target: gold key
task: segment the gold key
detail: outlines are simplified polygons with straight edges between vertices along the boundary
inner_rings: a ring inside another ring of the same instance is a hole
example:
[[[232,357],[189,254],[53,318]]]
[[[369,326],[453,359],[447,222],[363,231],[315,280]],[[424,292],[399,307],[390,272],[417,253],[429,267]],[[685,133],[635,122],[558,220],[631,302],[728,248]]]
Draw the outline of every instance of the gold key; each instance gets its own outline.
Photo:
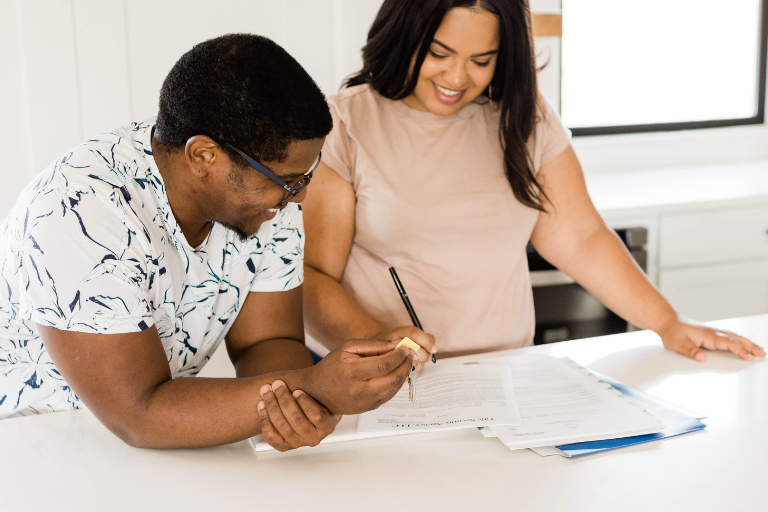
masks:
[[[408,382],[409,390],[409,402],[411,403],[415,402],[415,383],[417,375],[417,366],[412,364],[412,369],[407,378]],[[413,350],[416,355],[417,359],[417,365],[419,360],[418,352],[421,347],[417,344],[407,337],[406,337],[397,345],[396,349],[402,346],[405,346]]]
[[[408,376],[409,396],[409,403],[415,403],[416,392],[415,387],[415,383],[417,376],[417,369],[416,365],[412,365],[412,369]],[[418,354],[417,357],[418,359]]]
[[[411,349],[416,353],[418,353],[418,352],[421,347],[410,339],[411,338],[406,337],[394,348],[400,348],[401,346],[405,346]]]

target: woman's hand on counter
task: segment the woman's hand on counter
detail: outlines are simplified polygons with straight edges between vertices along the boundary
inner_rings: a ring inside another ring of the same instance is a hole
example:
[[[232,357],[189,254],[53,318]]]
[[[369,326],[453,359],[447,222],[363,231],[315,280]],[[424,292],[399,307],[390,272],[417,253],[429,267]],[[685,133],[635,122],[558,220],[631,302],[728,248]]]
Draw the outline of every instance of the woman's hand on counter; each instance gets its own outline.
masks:
[[[751,361],[756,357],[765,357],[766,353],[763,348],[755,344],[748,339],[729,331],[710,328],[692,320],[682,317],[678,317],[661,328],[657,332],[661,338],[666,348],[674,350],[695,360],[701,362],[706,359],[706,352],[702,349],[710,350],[729,351],[739,356],[743,359]]]

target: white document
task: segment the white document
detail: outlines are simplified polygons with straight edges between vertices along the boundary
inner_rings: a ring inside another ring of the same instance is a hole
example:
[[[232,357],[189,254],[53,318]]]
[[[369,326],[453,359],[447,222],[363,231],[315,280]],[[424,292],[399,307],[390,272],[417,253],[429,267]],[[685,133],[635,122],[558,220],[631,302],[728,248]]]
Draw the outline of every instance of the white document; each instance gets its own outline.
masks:
[[[545,446],[541,447],[535,447],[530,449],[539,455],[545,457],[555,455],[564,456],[566,455],[563,452],[556,448],[552,446]]]
[[[358,426],[359,432],[384,431],[430,431],[496,425],[520,425],[520,418],[515,397],[510,369],[503,365],[467,365],[449,364],[426,367],[416,382],[416,399],[414,403],[408,402],[408,388],[407,384],[388,402],[378,409],[361,414]]]
[[[322,440],[320,444],[324,444],[374,438],[388,436],[408,434],[413,432],[407,431],[398,431],[398,430],[379,432],[357,432],[359,415],[350,415],[348,416],[343,416],[333,433]],[[264,440],[262,434],[249,438],[256,452],[262,452],[275,449]]]
[[[590,372],[594,377],[606,382],[624,394],[630,397],[661,423],[661,427],[665,429],[689,422],[693,419],[703,420],[705,416],[693,412],[681,407],[648,394],[641,390],[629,386],[604,375],[594,372]],[[564,457],[570,456],[553,445],[544,447],[535,447],[530,449],[542,456],[558,455]]]
[[[483,366],[504,365],[510,367],[515,383],[515,391],[523,425],[518,428],[508,428],[492,426],[492,430],[505,445],[512,449],[520,449],[640,435],[658,432],[662,427],[660,422],[629,397],[623,395],[570,360],[541,356],[521,356],[481,361]]]
[[[498,437],[492,430],[490,427],[479,427],[479,429],[483,437],[490,438],[494,438]]]

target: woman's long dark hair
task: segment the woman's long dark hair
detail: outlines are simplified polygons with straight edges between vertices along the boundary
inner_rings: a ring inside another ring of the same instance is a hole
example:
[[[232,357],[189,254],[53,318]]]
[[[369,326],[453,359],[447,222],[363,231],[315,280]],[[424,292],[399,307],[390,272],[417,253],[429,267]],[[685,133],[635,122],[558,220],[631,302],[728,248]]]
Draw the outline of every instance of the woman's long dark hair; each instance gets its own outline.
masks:
[[[491,99],[500,103],[501,115],[499,136],[504,155],[505,173],[517,200],[528,207],[544,211],[540,197],[543,193],[535,177],[532,157],[527,148],[527,143],[534,132],[537,115],[538,91],[529,6],[527,0],[385,0],[368,34],[367,43],[363,49],[363,68],[344,82],[343,88],[367,83],[383,97],[395,100],[403,99],[411,94],[415,88],[420,70],[435,34],[447,12],[453,8],[462,7],[469,8],[476,7],[497,15],[500,27],[500,44],[495,74],[490,84]],[[415,53],[415,59],[412,74],[409,67]],[[489,96],[488,88],[483,94]]]

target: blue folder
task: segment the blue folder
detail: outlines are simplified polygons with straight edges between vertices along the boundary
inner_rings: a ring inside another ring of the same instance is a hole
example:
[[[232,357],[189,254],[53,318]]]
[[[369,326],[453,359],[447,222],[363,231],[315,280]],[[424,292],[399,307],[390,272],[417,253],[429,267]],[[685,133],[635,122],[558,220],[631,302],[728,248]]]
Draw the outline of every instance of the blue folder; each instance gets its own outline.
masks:
[[[621,438],[568,444],[555,447],[569,457],[576,457],[605,451],[622,447],[635,445],[671,437],[703,429],[707,426],[697,419],[681,414],[681,422],[663,429],[657,433]],[[644,392],[603,375],[597,375],[600,379],[609,384],[624,394],[642,402],[649,403],[668,409],[666,405]]]
[[[663,429],[657,433],[615,439],[576,443],[564,445],[554,447],[563,452],[569,457],[574,457],[601,452],[617,448],[635,445],[671,437],[705,428],[705,425],[700,421],[696,419],[692,419],[677,425]]]

